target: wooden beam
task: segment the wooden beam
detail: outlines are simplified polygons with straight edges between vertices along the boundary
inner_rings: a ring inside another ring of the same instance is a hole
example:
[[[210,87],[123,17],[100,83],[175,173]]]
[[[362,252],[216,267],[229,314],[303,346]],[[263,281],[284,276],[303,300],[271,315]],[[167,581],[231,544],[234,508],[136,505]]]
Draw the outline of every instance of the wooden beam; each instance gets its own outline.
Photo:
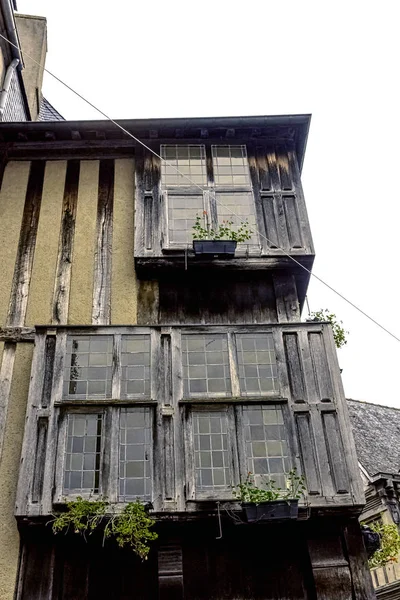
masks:
[[[79,185],[80,165],[80,161],[74,160],[69,160],[67,166],[62,212],[61,225],[54,292],[53,298],[52,321],[56,324],[67,324],[69,300],[73,251],[76,214]]]
[[[11,384],[15,359],[16,345],[8,342],[4,344],[2,359],[0,367],[0,460],[1,460],[5,429],[7,419],[8,405],[10,396]]]
[[[7,327],[1,328],[0,326],[0,342],[34,342],[35,334],[35,329],[27,327]]]

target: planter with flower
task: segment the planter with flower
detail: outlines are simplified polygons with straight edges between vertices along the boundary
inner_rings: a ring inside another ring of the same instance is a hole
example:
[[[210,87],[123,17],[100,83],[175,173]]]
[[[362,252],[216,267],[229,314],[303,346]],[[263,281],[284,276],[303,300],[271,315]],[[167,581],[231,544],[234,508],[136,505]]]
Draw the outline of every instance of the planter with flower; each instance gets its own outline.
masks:
[[[206,255],[209,257],[233,257],[236,249],[237,243],[242,243],[250,239],[252,234],[247,221],[240,224],[235,231],[233,228],[233,221],[223,221],[217,229],[203,227],[201,217],[197,215],[195,224],[193,227],[193,248],[196,255]]]
[[[249,472],[244,483],[237,486],[233,489],[233,494],[235,498],[241,502],[245,519],[249,523],[264,521],[283,520],[297,519],[298,515],[298,507],[299,499],[305,495],[306,489],[304,477],[298,475],[296,470],[294,469],[287,474],[287,486],[285,490],[275,486],[275,482],[272,480],[265,481],[262,487],[258,487],[255,482],[253,474]]]

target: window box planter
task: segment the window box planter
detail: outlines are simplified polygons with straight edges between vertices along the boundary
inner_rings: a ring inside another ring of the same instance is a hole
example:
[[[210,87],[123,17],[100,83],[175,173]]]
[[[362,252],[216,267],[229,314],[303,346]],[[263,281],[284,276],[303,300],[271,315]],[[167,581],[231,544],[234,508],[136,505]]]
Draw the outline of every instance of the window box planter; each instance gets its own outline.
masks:
[[[235,253],[237,242],[232,240],[193,240],[193,247],[195,255],[204,255],[210,258],[223,256],[224,257],[233,257]]]
[[[245,518],[248,523],[263,521],[286,520],[297,519],[298,515],[298,499],[293,499],[289,500],[279,500],[264,502],[257,504],[250,502],[243,502],[242,506]]]

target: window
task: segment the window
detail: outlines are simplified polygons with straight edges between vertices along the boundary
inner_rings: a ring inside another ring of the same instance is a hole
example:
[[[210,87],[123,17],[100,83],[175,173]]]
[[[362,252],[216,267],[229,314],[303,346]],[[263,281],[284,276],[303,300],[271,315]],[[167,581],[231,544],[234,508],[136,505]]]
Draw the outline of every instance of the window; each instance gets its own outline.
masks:
[[[290,464],[286,429],[284,423],[282,409],[277,405],[261,405],[257,406],[243,406],[243,415],[245,450],[247,472],[253,473],[257,486],[268,480],[273,480],[277,486],[284,489],[286,485],[286,479],[285,475],[290,469]]]
[[[68,336],[66,348],[63,389],[63,409],[59,452],[62,459],[62,483],[58,491],[58,496],[104,494],[109,484],[114,486],[111,491],[117,500],[124,502],[140,498],[151,501],[152,493],[152,407],[141,404],[151,401],[150,395],[151,347],[149,334],[128,335],[84,335]],[[130,407],[119,403],[129,400],[133,401]],[[111,454],[118,457],[117,461],[111,461]],[[141,402],[140,406],[135,406],[135,402]]]
[[[152,479],[151,458],[152,454],[151,435],[151,413],[148,407],[141,408],[131,408],[121,409],[120,414],[119,474],[119,501],[130,501],[138,497],[150,500],[152,489]]]
[[[272,334],[237,334],[237,349],[240,387],[242,395],[256,395],[268,392],[276,391],[278,386],[276,368],[276,361],[275,352],[273,344]]]
[[[236,227],[243,221],[248,221],[253,234],[246,247],[259,244],[256,229],[256,214],[246,149],[244,145],[233,146],[227,145],[223,146],[215,145],[208,147],[204,145],[162,145],[160,152],[163,159],[161,181],[163,195],[166,203],[167,230],[168,238],[167,246],[186,246],[192,243],[192,228],[198,215],[202,218],[204,227],[215,228],[224,221],[232,221]]]
[[[65,494],[72,493],[98,493],[100,486],[100,463],[102,438],[103,414],[68,414],[68,420],[65,459],[63,490]]]
[[[256,485],[261,487],[269,481],[273,480],[278,488],[286,489],[286,474],[291,470],[291,460],[289,449],[287,431],[284,422],[282,407],[278,404],[262,404],[242,405],[238,404],[234,406],[213,406],[207,405],[193,406],[191,410],[192,433],[191,446],[185,454],[190,457],[192,449],[194,459],[193,498],[232,498],[232,485],[245,480],[249,472],[253,473]],[[238,423],[243,423],[243,431],[238,432]],[[233,458],[236,453],[241,458],[237,461]]]
[[[189,335],[182,335],[182,355],[183,369],[184,391],[185,396],[206,396],[208,395],[223,396],[231,395],[230,373],[228,351],[227,337],[223,334],[199,335]]]

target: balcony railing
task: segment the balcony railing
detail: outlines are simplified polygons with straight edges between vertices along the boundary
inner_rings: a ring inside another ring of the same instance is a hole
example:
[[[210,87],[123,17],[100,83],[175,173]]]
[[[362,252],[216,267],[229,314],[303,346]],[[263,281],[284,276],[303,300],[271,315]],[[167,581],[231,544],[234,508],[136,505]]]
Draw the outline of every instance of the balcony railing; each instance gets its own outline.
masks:
[[[251,470],[260,482],[267,476],[285,486],[285,473],[295,466],[306,478],[309,505],[319,509],[361,506],[363,499],[355,453],[330,325],[321,323],[299,323],[283,325],[148,327],[79,327],[37,328],[16,508],[16,515],[45,515],[66,498],[106,496],[111,502],[122,503],[138,498],[152,503],[156,512],[181,512],[197,510],[205,500],[233,502],[232,490]]]

